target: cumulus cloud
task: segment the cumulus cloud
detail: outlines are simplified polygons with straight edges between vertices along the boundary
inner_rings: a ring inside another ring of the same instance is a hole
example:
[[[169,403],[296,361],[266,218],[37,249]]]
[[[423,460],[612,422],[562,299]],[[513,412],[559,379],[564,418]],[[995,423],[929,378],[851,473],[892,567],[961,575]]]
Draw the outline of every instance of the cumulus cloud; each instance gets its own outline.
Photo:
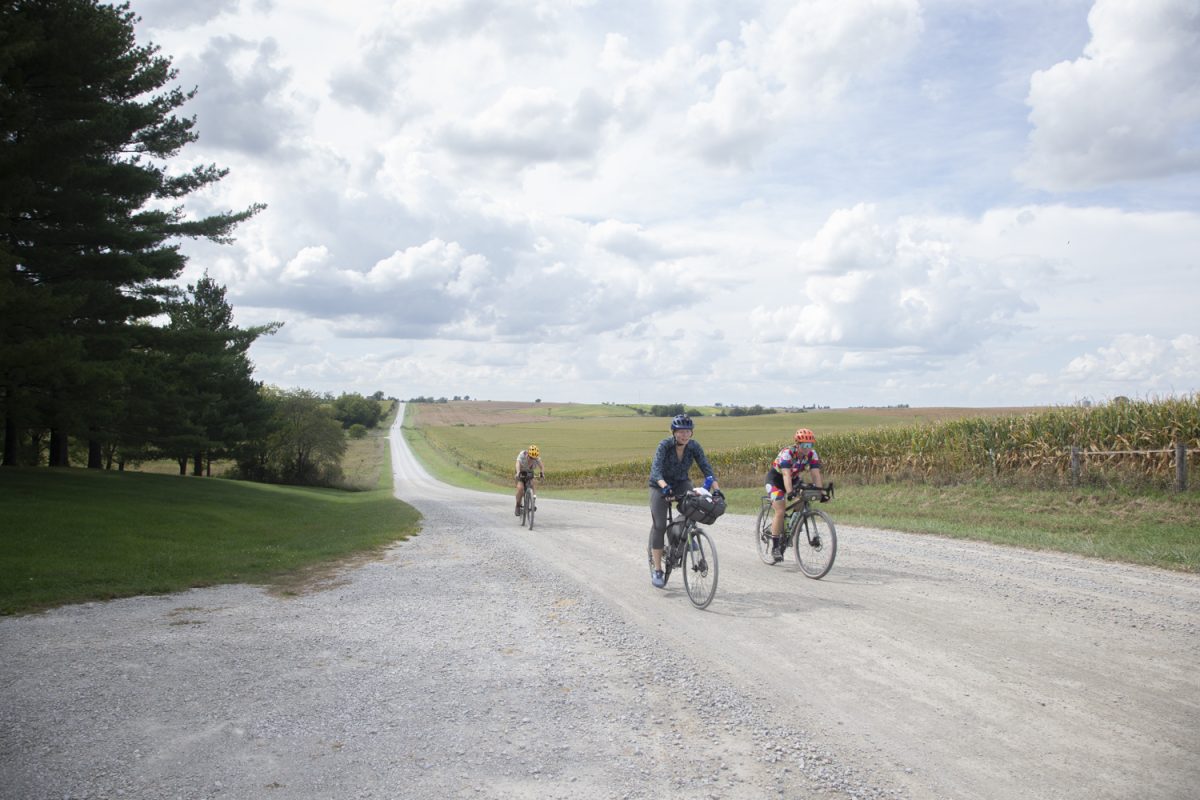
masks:
[[[460,243],[434,239],[396,251],[363,270],[348,266],[323,245],[304,246],[287,259],[260,269],[255,286],[242,285],[238,301],[260,306],[288,307],[311,318],[328,320],[342,336],[508,341],[573,340],[634,326],[670,300],[674,308],[684,308],[695,299],[677,296],[678,278],[690,253],[674,254],[661,248],[638,227],[611,220],[589,226],[576,224],[556,233],[553,246],[542,236],[523,242],[514,236],[510,242],[521,246],[497,261]]]
[[[905,58],[917,43],[924,28],[919,0],[851,0],[839,3],[802,0],[791,5],[781,20],[757,20],[744,26],[741,38],[746,47],[747,59],[764,79],[772,79],[780,84],[782,97],[795,106],[824,106],[838,98],[855,82],[870,79]]]
[[[636,390],[658,403],[664,373],[686,374],[696,390],[726,402],[1049,401],[1086,393],[1109,372],[1170,379],[1171,369],[1113,363],[1114,332],[1146,338],[1120,346],[1187,369],[1175,326],[1191,312],[1200,219],[1185,181],[1116,187],[1081,204],[1046,204],[1010,179],[1029,130],[1017,104],[1034,69],[1072,52],[1085,12],[1075,3],[971,6],[903,0],[701,2],[645,4],[634,17],[594,0],[441,0],[330,5],[314,0],[263,5],[217,1],[198,11],[178,10],[175,30],[153,29],[181,68],[180,85],[201,88],[192,106],[202,136],[186,156],[231,167],[229,178],[189,199],[188,211],[211,213],[265,201],[269,209],[240,227],[232,248],[187,241],[192,281],[205,269],[227,285],[244,324],[284,319],[284,331],[257,344],[268,379],[323,377],[329,388],[526,397],[529,388],[505,382],[533,359],[541,363],[538,392],[592,398],[627,400]],[[1155,152],[1179,175],[1194,139],[1188,5],[1155,0],[1130,17],[1127,5],[1099,0],[1087,50],[1028,83],[1032,128],[1028,163],[1045,186],[1155,172]],[[784,363],[807,374],[802,384],[785,379]]]
[[[856,349],[911,349],[915,353],[963,353],[1015,328],[1018,315],[1036,308],[1008,283],[999,265],[982,262],[957,252],[953,245],[912,220],[883,224],[877,222],[875,208],[865,204],[834,213],[816,236],[801,246],[795,274],[805,288],[796,306],[762,307],[753,314],[759,340]]]
[[[1185,334],[1169,339],[1148,335],[1123,334],[1113,338],[1110,345],[1072,359],[1063,370],[1064,378],[1074,383],[1094,385],[1139,385],[1147,387],[1175,386],[1183,389],[1193,387],[1197,375],[1200,375],[1200,335]]]
[[[473,119],[463,122],[452,122],[445,127],[440,138],[448,149],[466,157],[512,161],[520,165],[551,161],[569,161],[593,156],[602,138],[604,124],[610,113],[607,102],[593,91],[584,89],[569,103],[560,99],[555,91],[545,88],[515,87],[505,92],[495,104],[485,109]]]
[[[255,43],[237,36],[212,38],[196,62],[183,62],[180,67],[196,78],[201,89],[188,108],[198,116],[198,131],[204,145],[257,157],[275,156],[284,151],[289,139],[299,128],[294,102],[289,96],[290,70],[275,65],[278,48],[276,41],[269,38]]]
[[[1087,18],[1093,36],[1079,59],[1054,65],[1033,75],[1027,100],[1031,125],[1029,156],[1017,174],[1029,185],[1052,190],[1088,189],[1114,182],[1155,178],[1200,170],[1200,52],[1200,6],[1192,0],[1098,0]]]
[[[822,116],[857,83],[869,82],[906,57],[918,41],[923,28],[920,7],[916,0],[852,0],[838,4],[801,0],[790,5],[780,18],[767,6],[761,15],[743,24],[737,47],[727,42],[707,61],[715,65],[719,74],[708,96],[697,101],[687,112],[684,135],[692,148],[711,164],[749,166],[766,145],[785,134],[789,123],[799,124]]]
[[[208,0],[204,2],[178,2],[178,0],[140,0],[135,9],[146,25],[153,29],[180,29],[204,24],[224,13],[236,12],[240,8],[241,0]]]

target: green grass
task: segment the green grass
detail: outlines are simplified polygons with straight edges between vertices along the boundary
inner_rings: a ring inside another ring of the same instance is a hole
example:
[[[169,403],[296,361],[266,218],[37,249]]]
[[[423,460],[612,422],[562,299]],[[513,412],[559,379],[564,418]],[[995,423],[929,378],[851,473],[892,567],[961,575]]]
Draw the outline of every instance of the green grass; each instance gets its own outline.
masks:
[[[7,467],[0,469],[0,614],[13,614],[69,603],[166,592],[232,582],[273,585],[285,589],[333,562],[369,553],[416,533],[420,517],[416,510],[392,497],[390,488],[353,492],[274,486],[216,479],[87,470]]]
[[[1036,489],[990,485],[982,482],[942,487],[918,484],[846,486],[827,508],[837,519],[852,524],[978,540],[1039,550],[1051,550],[1189,572],[1200,572],[1200,498],[1194,493],[1155,492],[1085,488],[1073,489]]]

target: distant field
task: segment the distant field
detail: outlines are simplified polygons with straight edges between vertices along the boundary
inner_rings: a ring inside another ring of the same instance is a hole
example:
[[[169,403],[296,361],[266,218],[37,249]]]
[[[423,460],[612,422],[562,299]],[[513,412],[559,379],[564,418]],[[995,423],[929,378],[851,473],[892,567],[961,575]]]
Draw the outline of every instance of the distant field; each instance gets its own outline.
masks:
[[[520,450],[532,443],[538,444],[549,467],[561,469],[578,469],[609,463],[648,459],[659,441],[670,433],[668,418],[640,416],[629,406],[475,401],[446,402],[409,404],[411,423],[420,428],[435,447],[480,470],[479,464],[508,466]],[[1010,408],[925,408],[917,409],[836,409],[739,417],[696,417],[696,438],[709,453],[755,445],[786,445],[798,427],[810,427],[819,436],[866,430],[905,426],[971,417],[1001,416],[1031,410]]]

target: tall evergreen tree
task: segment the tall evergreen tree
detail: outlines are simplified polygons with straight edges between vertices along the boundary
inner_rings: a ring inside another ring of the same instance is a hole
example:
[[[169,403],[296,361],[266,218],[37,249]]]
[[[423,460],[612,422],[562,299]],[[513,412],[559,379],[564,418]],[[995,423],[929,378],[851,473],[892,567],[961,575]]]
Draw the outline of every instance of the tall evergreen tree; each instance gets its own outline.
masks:
[[[112,7],[93,0],[6,0],[0,4],[0,401],[5,421],[4,464],[15,463],[21,432],[41,425],[51,429],[51,463],[65,463],[65,435],[90,437],[114,418],[129,365],[128,353],[147,333],[136,324],[160,314],[186,261],[178,241],[191,237],[227,243],[234,227],[262,209],[261,205],[198,218],[189,217],[180,201],[188,195],[221,179],[228,172],[213,165],[172,172],[167,163],[196,138],[193,120],[175,114],[196,92],[167,87],[177,74],[156,46],[138,46],[134,33],[135,16],[127,3]]]
[[[271,411],[260,394],[261,385],[252,378],[252,365],[246,352],[259,336],[273,333],[281,327],[281,322],[242,329],[233,324],[233,308],[226,299],[226,289],[206,274],[197,283],[188,286],[186,296],[169,306],[170,370],[180,406],[184,409],[189,427],[197,433],[191,450],[173,453],[177,459],[191,455],[194,475],[204,474],[213,457],[221,457],[231,449],[265,428]],[[180,460],[182,473],[186,461]]]

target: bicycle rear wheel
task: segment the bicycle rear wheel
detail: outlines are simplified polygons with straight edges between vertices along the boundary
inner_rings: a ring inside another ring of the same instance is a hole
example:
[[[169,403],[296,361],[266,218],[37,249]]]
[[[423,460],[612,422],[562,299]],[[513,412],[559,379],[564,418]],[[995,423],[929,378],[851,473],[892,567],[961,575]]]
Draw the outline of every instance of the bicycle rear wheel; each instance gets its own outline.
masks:
[[[534,517],[536,509],[536,497],[531,488],[527,486],[525,491],[524,500],[525,512],[526,520],[529,530],[533,531],[534,523]]]
[[[717,586],[718,572],[718,561],[714,543],[709,535],[702,528],[692,528],[685,545],[682,568],[684,584],[691,602],[699,609],[706,608],[713,600]]]
[[[825,511],[815,510],[803,515],[798,515],[792,525],[792,543],[797,564],[806,576],[815,579],[823,578],[830,570],[835,560],[837,549],[836,529],[832,520]]]
[[[772,552],[772,523],[774,516],[773,508],[768,498],[763,497],[756,525],[756,544],[759,556],[763,563],[770,565],[775,564]]]

